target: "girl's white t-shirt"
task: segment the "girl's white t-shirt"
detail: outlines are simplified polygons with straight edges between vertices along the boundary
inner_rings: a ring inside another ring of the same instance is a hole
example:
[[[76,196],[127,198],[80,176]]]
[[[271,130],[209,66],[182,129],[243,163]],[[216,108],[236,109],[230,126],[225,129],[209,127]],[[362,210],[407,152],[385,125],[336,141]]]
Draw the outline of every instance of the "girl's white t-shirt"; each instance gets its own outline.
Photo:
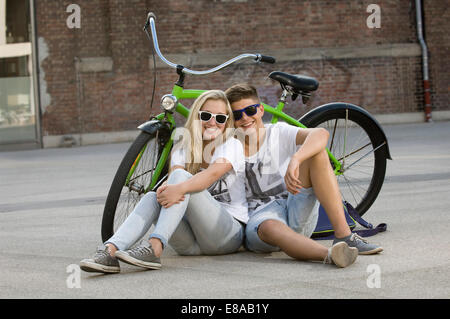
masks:
[[[244,223],[248,222],[248,207],[245,194],[245,159],[243,147],[240,141],[234,138],[228,138],[224,143],[216,147],[209,163],[213,163],[219,159],[225,159],[232,164],[232,169],[215,182],[207,189],[216,200],[236,219]],[[185,167],[186,162],[185,157],[185,153],[183,148],[178,148],[173,151],[171,155],[171,166],[181,166]]]

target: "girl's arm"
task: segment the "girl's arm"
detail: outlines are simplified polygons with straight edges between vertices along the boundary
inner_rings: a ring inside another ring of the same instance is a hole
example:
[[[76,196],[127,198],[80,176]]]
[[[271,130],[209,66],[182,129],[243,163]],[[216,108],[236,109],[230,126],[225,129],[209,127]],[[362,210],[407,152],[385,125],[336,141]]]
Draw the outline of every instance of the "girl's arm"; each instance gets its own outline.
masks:
[[[162,185],[158,190],[158,201],[163,207],[168,208],[174,204],[179,203],[181,198],[188,193],[199,192],[206,189],[230,170],[232,169],[232,164],[225,159],[219,158],[206,169],[196,174],[187,180],[178,184],[166,185]]]
[[[189,193],[198,192],[206,189],[223,176],[227,172],[232,169],[232,165],[227,160],[223,159],[218,159],[206,169],[196,174],[188,180],[177,185],[181,190],[184,194]]]

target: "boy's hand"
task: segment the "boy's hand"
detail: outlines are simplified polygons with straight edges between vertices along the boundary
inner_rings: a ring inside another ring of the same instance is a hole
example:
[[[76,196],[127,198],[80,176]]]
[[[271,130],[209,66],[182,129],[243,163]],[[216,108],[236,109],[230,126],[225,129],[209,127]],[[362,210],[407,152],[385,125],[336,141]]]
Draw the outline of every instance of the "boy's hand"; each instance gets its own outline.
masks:
[[[175,204],[182,202],[185,198],[184,194],[181,190],[177,185],[169,185],[165,184],[167,185],[162,185],[158,188],[157,193],[157,199],[160,204],[165,208],[168,208]]]
[[[293,194],[298,194],[303,187],[301,182],[298,177],[299,175],[299,168],[301,164],[301,161],[299,160],[294,156],[293,156],[290,161],[288,166],[284,180],[285,180],[286,187],[289,192]]]

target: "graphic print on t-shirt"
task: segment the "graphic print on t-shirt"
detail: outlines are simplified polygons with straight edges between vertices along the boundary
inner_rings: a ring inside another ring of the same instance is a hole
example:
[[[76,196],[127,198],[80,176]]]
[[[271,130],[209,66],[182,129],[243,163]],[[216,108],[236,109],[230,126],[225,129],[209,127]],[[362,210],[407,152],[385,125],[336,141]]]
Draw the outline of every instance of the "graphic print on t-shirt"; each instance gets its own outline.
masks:
[[[273,173],[263,174],[262,170],[263,166],[261,162],[255,163],[247,163],[245,165],[247,199],[249,207],[249,211],[255,210],[262,205],[276,199],[283,198],[287,198],[286,188],[285,187],[281,176],[278,171]]]
[[[208,191],[217,201],[225,203],[231,203],[231,198],[227,184],[225,178],[222,178],[213,183],[209,188],[208,186]]]

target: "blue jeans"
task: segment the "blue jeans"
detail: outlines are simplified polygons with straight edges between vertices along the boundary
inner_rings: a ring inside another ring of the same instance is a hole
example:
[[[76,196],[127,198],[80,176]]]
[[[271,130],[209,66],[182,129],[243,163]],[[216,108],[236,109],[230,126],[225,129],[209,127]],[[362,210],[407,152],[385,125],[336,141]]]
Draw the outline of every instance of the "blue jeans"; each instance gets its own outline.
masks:
[[[227,212],[218,201],[216,201],[208,191],[204,191],[185,195],[185,200],[166,209],[158,203],[155,192],[150,192],[143,196],[132,212],[111,238],[104,243],[112,243],[120,250],[128,249],[144,236],[155,221],[157,225],[150,237],[159,238],[165,247],[169,244],[179,255],[211,255],[226,254],[236,252],[243,243],[244,233],[244,226]],[[168,178],[168,184],[177,184],[188,179],[193,176],[183,169],[175,169]]]
[[[254,252],[261,253],[265,253],[279,251],[279,247],[270,245],[261,240],[257,234],[259,225],[266,220],[277,220],[287,225],[296,232],[307,237],[311,236],[317,224],[318,218],[318,209],[319,205],[312,188],[303,188],[301,192],[295,195],[289,194],[287,199],[277,199],[250,216],[249,220],[246,227],[246,237],[245,244],[246,248]]]

